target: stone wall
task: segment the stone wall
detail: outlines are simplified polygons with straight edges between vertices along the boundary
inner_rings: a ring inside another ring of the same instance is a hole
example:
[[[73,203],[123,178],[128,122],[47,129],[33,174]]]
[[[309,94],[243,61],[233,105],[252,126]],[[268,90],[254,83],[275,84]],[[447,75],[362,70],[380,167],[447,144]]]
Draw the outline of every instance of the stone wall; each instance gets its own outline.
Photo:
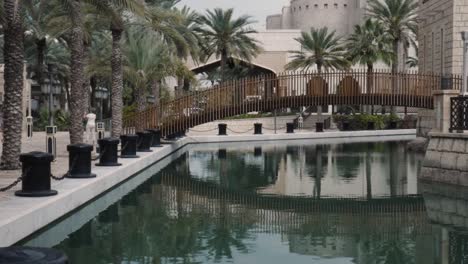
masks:
[[[434,128],[435,124],[435,116],[434,110],[423,109],[419,109],[418,112],[417,134],[417,137],[428,137],[429,133]]]
[[[468,30],[468,1],[464,0],[419,0],[419,32],[419,69],[423,72],[431,72],[443,74],[461,74],[462,70],[462,56],[463,52],[461,35],[460,32]]]
[[[468,187],[468,134],[446,133],[430,133],[430,140],[419,178],[423,180],[459,185]]]
[[[420,190],[423,195],[428,215],[431,221],[438,224],[461,228],[468,228],[468,187],[456,186],[444,184],[438,184],[421,182],[418,184]]]
[[[284,7],[281,14],[274,15],[267,17],[267,29],[298,29],[308,31],[312,28],[318,28],[327,27],[332,30],[336,31],[339,36],[346,36],[353,32],[354,25],[359,24],[364,18],[366,5],[366,0],[335,0],[331,1],[325,0],[291,0],[289,6]],[[325,17],[328,19],[323,19]]]

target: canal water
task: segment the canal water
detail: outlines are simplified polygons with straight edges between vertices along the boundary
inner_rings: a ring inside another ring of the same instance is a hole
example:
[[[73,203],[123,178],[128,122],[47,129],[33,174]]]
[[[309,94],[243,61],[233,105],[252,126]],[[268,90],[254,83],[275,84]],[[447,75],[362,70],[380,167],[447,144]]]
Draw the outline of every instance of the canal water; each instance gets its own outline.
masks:
[[[463,230],[464,218],[460,219],[468,208],[464,195],[451,197],[451,193],[459,194],[468,192],[418,182],[417,178],[424,156],[406,150],[406,141],[339,144],[317,144],[305,142],[281,144],[250,143],[192,146],[182,152],[164,168],[157,172],[155,168],[150,168],[39,234],[21,243],[25,245],[54,247],[66,252],[72,263],[311,263],[324,264],[335,263],[384,263],[389,264],[412,263],[468,263],[468,239]]]

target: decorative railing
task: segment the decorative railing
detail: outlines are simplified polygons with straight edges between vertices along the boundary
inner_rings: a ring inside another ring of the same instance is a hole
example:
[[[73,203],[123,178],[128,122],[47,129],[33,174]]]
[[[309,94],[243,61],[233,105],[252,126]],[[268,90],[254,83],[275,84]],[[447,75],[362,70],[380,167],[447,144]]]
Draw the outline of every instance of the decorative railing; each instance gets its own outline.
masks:
[[[462,132],[466,130],[468,130],[468,96],[459,96],[457,97],[452,97],[451,99],[450,110],[450,127],[449,131],[452,132]]]
[[[462,82],[459,76],[444,77],[444,83],[440,75],[430,74],[419,74],[412,72],[394,74],[388,71],[376,71],[372,73],[365,71],[330,71],[321,73],[315,72],[291,72],[275,75],[267,75],[225,82],[203,91],[195,91],[171,101],[165,102],[129,117],[124,120],[125,131],[131,131],[152,128],[159,128],[164,136],[173,134],[201,124],[249,112],[260,111],[266,112],[276,109],[306,106],[333,105],[369,105],[400,106],[433,109],[433,91],[442,89],[443,83],[452,85],[452,89],[460,89]]]

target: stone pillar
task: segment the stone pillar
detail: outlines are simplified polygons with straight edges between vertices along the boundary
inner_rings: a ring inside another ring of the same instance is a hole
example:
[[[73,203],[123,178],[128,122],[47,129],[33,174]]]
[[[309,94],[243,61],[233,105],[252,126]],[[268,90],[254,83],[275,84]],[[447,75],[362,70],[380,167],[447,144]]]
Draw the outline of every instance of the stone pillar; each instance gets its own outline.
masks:
[[[432,131],[437,132],[448,133],[450,126],[450,98],[458,96],[461,92],[458,90],[438,90],[433,92],[434,100],[435,125]]]

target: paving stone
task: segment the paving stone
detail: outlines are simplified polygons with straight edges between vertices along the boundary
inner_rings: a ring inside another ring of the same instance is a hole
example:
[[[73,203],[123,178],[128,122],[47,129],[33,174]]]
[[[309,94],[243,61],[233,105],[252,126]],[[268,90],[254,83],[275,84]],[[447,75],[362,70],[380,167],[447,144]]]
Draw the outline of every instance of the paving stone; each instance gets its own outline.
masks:
[[[452,215],[451,220],[451,224],[458,227],[463,227],[465,223],[465,218],[459,215]]]
[[[459,179],[458,184],[461,186],[468,187],[468,172],[461,172],[459,176]]]
[[[450,138],[442,138],[440,142],[438,148],[442,151],[446,152],[450,152],[452,149],[452,145],[453,147],[454,140]]]
[[[466,146],[466,140],[462,139],[456,139],[453,144],[452,147],[452,152],[463,153],[465,153]]]
[[[457,170],[457,167],[458,153],[448,152],[447,153],[443,153],[441,156],[441,158],[440,165],[441,163],[441,168],[449,170]]]
[[[440,140],[439,138],[431,138],[428,145],[428,150],[437,150],[438,148],[438,147]]]
[[[457,200],[456,201],[457,210],[457,214],[462,215],[460,216],[468,217],[468,214],[467,201],[459,199]]]
[[[442,153],[437,151],[427,151],[426,154],[425,158],[423,162],[423,166],[425,167],[436,168],[440,168],[441,166],[441,159]]]

